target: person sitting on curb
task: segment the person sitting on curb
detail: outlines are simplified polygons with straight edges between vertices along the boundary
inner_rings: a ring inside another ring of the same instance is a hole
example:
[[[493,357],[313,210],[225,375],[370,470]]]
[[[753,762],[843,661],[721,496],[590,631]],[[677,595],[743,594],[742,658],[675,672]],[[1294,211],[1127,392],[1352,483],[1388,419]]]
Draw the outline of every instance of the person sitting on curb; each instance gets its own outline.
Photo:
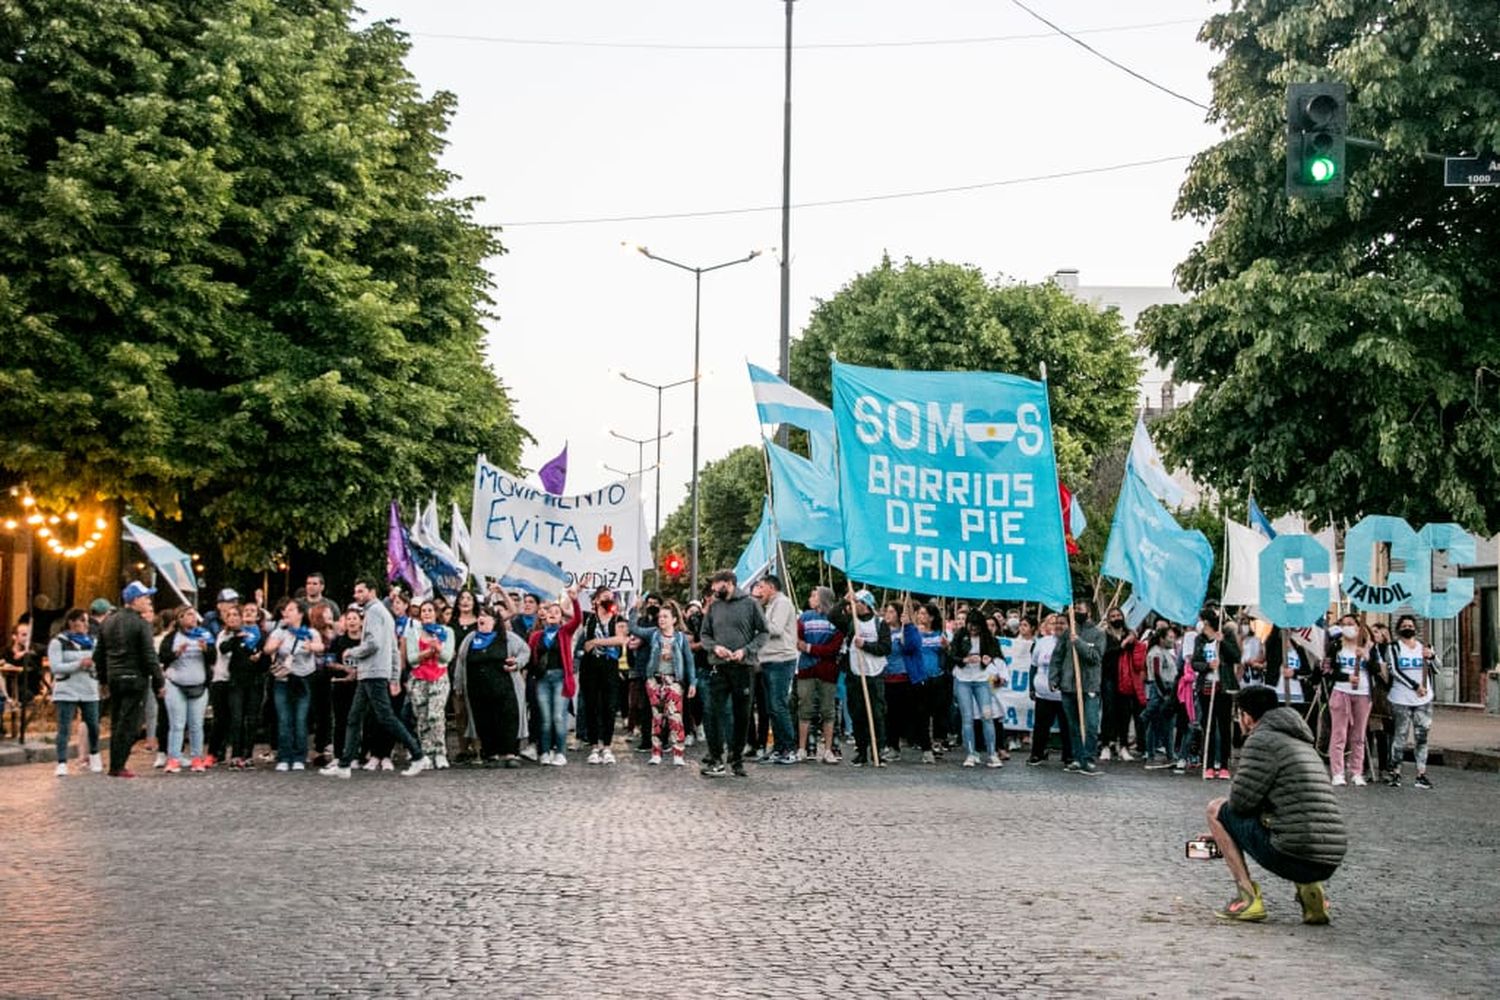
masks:
[[[1294,882],[1306,924],[1328,924],[1329,914],[1323,883],[1333,875],[1347,851],[1347,834],[1335,795],[1328,782],[1309,727],[1292,707],[1279,707],[1275,689],[1258,685],[1240,690],[1233,701],[1246,737],[1228,798],[1215,798],[1207,806],[1208,825],[1239,890],[1236,897],[1215,914],[1223,919],[1258,922],[1267,918],[1259,884],[1251,880],[1245,854],[1274,875]]]

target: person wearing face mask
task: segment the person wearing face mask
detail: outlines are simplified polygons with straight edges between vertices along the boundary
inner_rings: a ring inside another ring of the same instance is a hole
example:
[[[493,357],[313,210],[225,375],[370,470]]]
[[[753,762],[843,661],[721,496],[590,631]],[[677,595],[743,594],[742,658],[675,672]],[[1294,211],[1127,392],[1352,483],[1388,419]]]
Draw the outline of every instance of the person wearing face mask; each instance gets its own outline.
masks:
[[[1074,601],[1074,618],[1077,628],[1076,637],[1071,631],[1066,620],[1059,618],[1056,634],[1056,642],[1049,667],[1049,686],[1062,694],[1062,705],[1072,737],[1073,760],[1064,770],[1089,776],[1097,775],[1095,760],[1101,716],[1100,694],[1102,665],[1106,642],[1104,633],[1092,621],[1092,603],[1086,597]],[[1079,718],[1078,683],[1081,679],[1083,696],[1083,718]],[[1075,675],[1075,653],[1078,673]]]
[[[1364,775],[1366,735],[1371,708],[1371,692],[1369,663],[1370,633],[1353,615],[1343,615],[1333,637],[1338,644],[1333,653],[1334,687],[1329,699],[1330,726],[1329,755],[1333,786],[1345,786],[1351,778],[1355,787],[1368,784]]]
[[[1239,689],[1240,650],[1231,621],[1226,628],[1221,612],[1214,608],[1205,608],[1200,615],[1199,637],[1194,646],[1192,662],[1194,669],[1205,741],[1203,752],[1203,779],[1231,780],[1229,762],[1234,721],[1231,698]]]
[[[713,575],[711,582],[713,599],[706,611],[699,642],[709,653],[708,699],[705,711],[709,753],[700,773],[707,777],[722,777],[726,772],[724,761],[727,744],[730,768],[736,777],[747,777],[741,757],[747,736],[749,701],[753,688],[753,674],[759,651],[769,637],[769,628],[760,604],[736,587],[737,579],[733,570],[720,570]]]
[[[886,707],[883,675],[892,649],[890,625],[876,612],[874,595],[863,589],[851,595],[849,601],[851,620],[846,687],[849,699],[849,710],[853,719],[857,753],[851,764],[856,767],[875,762],[878,750],[886,741]],[[871,743],[871,724],[873,720],[875,742]]]
[[[959,709],[965,756],[962,767],[975,767],[981,762],[976,747],[975,729],[979,730],[985,749],[984,761],[987,767],[1000,768],[1002,762],[996,750],[995,729],[991,722],[994,714],[994,701],[990,684],[991,669],[996,662],[1003,662],[999,641],[988,629],[985,619],[976,611],[971,611],[966,619],[963,630],[954,636],[948,647],[948,658],[952,664],[955,695]]]
[[[576,583],[564,595],[571,606],[571,613],[565,622],[562,604],[552,602],[543,607],[529,641],[531,662],[537,666],[539,675],[537,690],[541,708],[540,763],[547,766],[565,766],[567,762],[565,751],[567,735],[567,702],[578,692],[573,661],[573,639],[583,620],[582,606],[577,597]]]
[[[1050,665],[1057,641],[1055,633],[1061,616],[1048,614],[1043,620],[1033,650],[1029,694],[1034,702],[1031,752],[1026,762],[1028,766],[1037,766],[1048,759],[1051,734],[1054,725],[1058,726],[1061,759],[1065,769],[1073,759],[1071,735],[1062,705],[1062,695],[1050,685]]]
[[[1434,787],[1427,775],[1428,744],[1433,714],[1433,675],[1435,660],[1434,651],[1419,640],[1415,617],[1403,614],[1397,621],[1397,640],[1390,651],[1394,654],[1385,670],[1390,684],[1389,698],[1394,724],[1389,755],[1386,783],[1391,787],[1400,787],[1404,753],[1409,729],[1413,740],[1416,771],[1415,788],[1430,790]]]

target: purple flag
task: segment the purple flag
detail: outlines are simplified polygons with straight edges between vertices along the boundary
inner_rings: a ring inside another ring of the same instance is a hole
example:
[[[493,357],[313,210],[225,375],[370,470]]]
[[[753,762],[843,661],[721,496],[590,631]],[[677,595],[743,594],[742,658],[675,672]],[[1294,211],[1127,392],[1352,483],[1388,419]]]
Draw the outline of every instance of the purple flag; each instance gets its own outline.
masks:
[[[407,533],[401,518],[400,508],[396,501],[392,501],[390,508],[387,549],[387,580],[393,582],[399,579],[404,579],[413,586],[417,586],[418,574],[409,549]]]
[[[566,442],[560,454],[539,469],[539,478],[545,490],[550,494],[560,496],[564,494],[567,470],[567,447]]]

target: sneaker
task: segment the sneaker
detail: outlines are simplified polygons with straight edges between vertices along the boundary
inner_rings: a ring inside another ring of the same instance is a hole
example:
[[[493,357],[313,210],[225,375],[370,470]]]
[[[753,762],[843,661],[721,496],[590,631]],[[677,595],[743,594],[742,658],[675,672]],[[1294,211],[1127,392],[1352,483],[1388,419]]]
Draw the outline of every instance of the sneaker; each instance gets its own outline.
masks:
[[[902,759],[899,749],[893,748],[887,748],[881,751],[880,758],[886,762],[898,762]]]
[[[1327,925],[1330,921],[1327,898],[1322,883],[1317,882],[1305,884],[1296,883],[1296,896],[1301,905],[1304,925]]]
[[[776,755],[769,749],[761,749],[754,759],[755,763],[760,764],[772,763]]]
[[[654,752],[647,761],[648,765],[660,765],[662,762],[662,755],[658,752]]]
[[[1110,748],[1106,746],[1099,751],[1099,759],[1102,761],[1107,762],[1111,760],[1111,752]]]
[[[1427,790],[1431,790],[1435,787],[1425,773],[1417,775],[1414,781],[1414,787]]]
[[[380,759],[379,764],[379,769],[383,771],[395,771],[395,765],[391,758],[385,757]]]
[[[292,764],[292,771],[297,772],[306,771],[306,763],[299,761]]]
[[[438,770],[448,769],[450,766],[449,760],[445,754],[439,753],[434,755],[434,768]]]
[[[932,750],[922,752],[921,763],[929,765],[935,765],[937,761]]]
[[[57,763],[55,770],[55,775],[58,777],[66,777],[68,774],[68,765],[65,763]]]
[[[127,768],[112,770],[108,772],[110,777],[114,777],[128,779],[132,779],[136,777],[134,773]]]
[[[428,755],[411,760],[406,769],[402,773],[403,776],[414,776],[432,767],[432,759]]]
[[[1147,760],[1144,770],[1160,770],[1174,767],[1174,763],[1166,759]]]
[[[1252,891],[1239,890],[1236,897],[1221,910],[1215,911],[1215,915],[1222,919],[1247,922],[1263,921],[1267,916],[1258,883],[1252,883]]]
[[[502,767],[505,769],[516,769],[521,766],[519,757],[506,757],[502,762]]]
[[[1025,762],[1026,766],[1039,766],[1044,762],[1045,758],[1036,756],[1029,756]]]
[[[1064,770],[1065,773],[1081,773],[1082,769],[1077,761],[1070,761],[1065,765]]]
[[[88,754],[88,767],[91,772],[100,774],[103,770],[103,763],[101,755],[97,753]]]
[[[1185,775],[1187,769],[1185,761],[1179,760],[1172,763],[1172,773],[1178,776]]]
[[[190,763],[190,771],[197,773],[206,773],[207,767],[202,758],[193,758]]]
[[[534,745],[529,745],[520,750],[520,756],[528,760],[535,762],[539,762],[539,757],[537,749]]]
[[[602,761],[601,753],[596,747],[589,755],[586,761],[587,764],[592,765],[600,765]]]
[[[175,774],[180,772],[181,768],[180,760],[174,759],[167,760],[163,766],[164,772],[168,774]]]
[[[776,755],[773,762],[778,765],[796,765],[799,761],[796,753],[791,751],[786,751]]]
[[[990,754],[984,765],[991,769],[995,769],[1003,767],[1004,763],[999,754]]]
[[[735,763],[731,768],[731,773],[734,777],[741,778],[747,778],[748,774],[743,764],[744,763]]]
[[[696,741],[694,733],[689,733],[685,736],[684,743],[685,747],[693,747]]]
[[[162,752],[157,752],[153,762],[153,769],[161,769],[165,767],[167,763],[167,758],[166,754]]]
[[[554,755],[552,751],[547,751],[540,756],[539,760],[539,764],[545,766],[550,766],[552,763]]]
[[[723,764],[717,761],[711,761],[703,764],[700,770],[700,774],[706,777],[722,777],[727,774],[727,770]]]
[[[697,742],[703,742],[706,738],[704,726],[699,725],[694,730],[693,735]]]
[[[352,771],[352,767],[342,767],[336,760],[331,763],[320,770],[319,773],[325,776],[341,778],[347,779],[351,777]]]
[[[674,752],[672,759],[672,765],[678,767],[682,767],[686,764],[684,754]]]
[[[825,749],[818,758],[824,765],[836,765],[840,764],[840,758],[830,749]]]
[[[1119,760],[1128,762],[1132,761],[1136,758],[1127,747],[1122,747],[1119,749],[1118,756]]]
[[[1079,773],[1085,776],[1096,777],[1101,773],[1093,763],[1089,763],[1079,768]]]
[[[288,762],[283,761],[277,763],[275,766],[275,771],[281,773],[287,772],[290,770],[290,766]]]
[[[554,753],[550,764],[555,767],[559,767],[566,766],[568,762],[564,752],[559,751]]]
[[[1355,787],[1366,787],[1368,783],[1367,780],[1363,774],[1357,774],[1353,776],[1352,783]]]
[[[1346,776],[1342,773],[1333,775],[1331,783],[1334,787],[1346,786]]]
[[[1219,768],[1216,774],[1216,778],[1219,780],[1231,780],[1231,772],[1226,768]]]
[[[601,755],[601,760],[604,765],[613,765],[616,763],[616,759],[611,750],[606,748],[603,751]]]
[[[862,752],[857,752],[849,764],[854,767],[862,767],[869,763],[867,755]]]

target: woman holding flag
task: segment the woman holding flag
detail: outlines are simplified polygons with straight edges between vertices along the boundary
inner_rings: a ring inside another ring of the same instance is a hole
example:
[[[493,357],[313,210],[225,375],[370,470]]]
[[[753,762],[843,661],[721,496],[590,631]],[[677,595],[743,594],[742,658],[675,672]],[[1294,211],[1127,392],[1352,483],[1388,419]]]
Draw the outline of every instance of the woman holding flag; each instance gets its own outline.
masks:
[[[266,642],[265,651],[272,659],[273,696],[278,722],[278,760],[275,771],[305,770],[307,753],[310,680],[316,668],[315,656],[324,650],[323,637],[305,624],[305,606],[299,600],[290,600],[283,606],[281,623]]]
[[[164,699],[168,721],[166,773],[179,773],[181,769],[181,753],[185,730],[190,744],[190,769],[195,772],[207,771],[204,759],[204,719],[208,696],[209,670],[217,656],[212,635],[200,625],[197,610],[186,606],[176,618],[176,627],[163,637],[157,654],[166,678]]]
[[[564,595],[572,606],[570,617],[565,623],[561,604],[552,601],[543,606],[529,641],[531,657],[539,677],[537,688],[541,720],[540,763],[545,765],[566,766],[567,703],[576,693],[573,659],[573,637],[583,620],[583,612],[577,597],[577,585],[568,588]]]

